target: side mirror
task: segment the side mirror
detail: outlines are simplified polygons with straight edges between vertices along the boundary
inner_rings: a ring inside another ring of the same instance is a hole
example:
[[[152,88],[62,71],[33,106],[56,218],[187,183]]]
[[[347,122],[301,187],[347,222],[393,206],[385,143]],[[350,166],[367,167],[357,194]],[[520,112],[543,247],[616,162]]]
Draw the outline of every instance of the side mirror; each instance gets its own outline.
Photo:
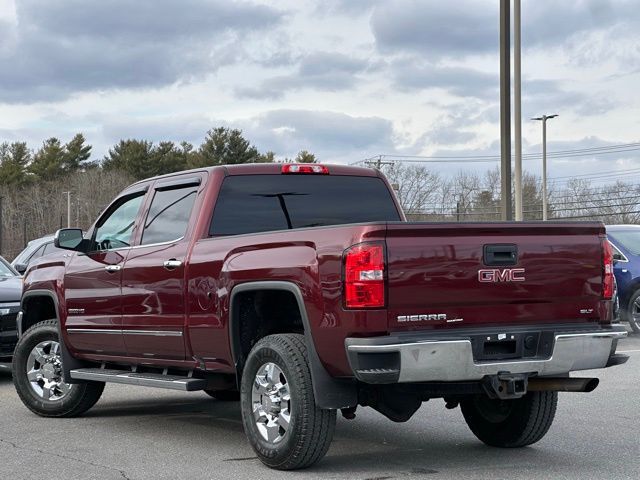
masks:
[[[66,229],[61,229],[57,231],[54,237],[54,246],[58,248],[63,249],[77,251],[82,251],[83,241],[83,231],[80,229],[72,229],[68,228]]]
[[[23,274],[24,274],[27,269],[28,265],[26,264],[20,263],[16,263],[18,264],[13,265],[13,267],[18,273]]]

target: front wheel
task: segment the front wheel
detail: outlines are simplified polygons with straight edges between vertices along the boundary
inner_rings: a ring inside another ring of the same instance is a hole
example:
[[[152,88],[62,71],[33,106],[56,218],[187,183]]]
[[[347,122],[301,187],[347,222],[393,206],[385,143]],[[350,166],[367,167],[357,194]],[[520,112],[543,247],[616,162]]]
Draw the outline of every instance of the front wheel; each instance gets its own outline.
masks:
[[[530,392],[518,399],[508,400],[491,399],[485,395],[478,395],[461,402],[461,409],[466,422],[471,430],[478,439],[491,446],[509,448],[523,447],[534,443],[543,438],[548,431],[554,419],[557,403],[557,392],[541,391],[543,392]]]
[[[104,383],[98,382],[90,382],[75,384],[68,384],[63,381],[62,374],[62,362],[56,320],[47,320],[39,323],[30,328],[18,341],[14,353],[12,370],[14,385],[19,396],[25,406],[38,415],[46,417],[72,417],[82,414],[90,408],[99,400],[104,388]]]
[[[244,428],[249,441],[261,461],[269,467],[281,470],[291,470],[309,467],[324,457],[331,443],[336,423],[336,411],[319,409],[315,402],[305,340],[302,335],[280,334],[266,337],[259,341],[250,352],[243,373],[241,384],[241,409]]]
[[[632,295],[628,305],[626,318],[628,319],[630,325],[634,332],[640,334],[640,289],[638,289]]]

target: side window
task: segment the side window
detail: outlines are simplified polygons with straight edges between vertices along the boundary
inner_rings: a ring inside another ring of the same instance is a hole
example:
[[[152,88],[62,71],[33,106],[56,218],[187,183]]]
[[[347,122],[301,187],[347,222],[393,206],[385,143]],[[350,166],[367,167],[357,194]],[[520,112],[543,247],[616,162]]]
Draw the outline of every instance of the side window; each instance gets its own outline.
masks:
[[[136,218],[145,194],[142,192],[135,196],[126,198],[105,217],[101,219],[94,232],[93,237],[93,243],[96,250],[108,250],[130,246]]]
[[[197,188],[193,186],[183,188],[177,187],[177,188],[158,190],[156,191],[147,215],[142,238],[141,244],[144,245],[167,242],[179,239],[184,236],[187,228],[191,212],[196,196]]]
[[[618,261],[623,262],[628,262],[628,260],[626,257],[616,246],[609,242],[610,245],[612,249],[612,252],[614,256]]]

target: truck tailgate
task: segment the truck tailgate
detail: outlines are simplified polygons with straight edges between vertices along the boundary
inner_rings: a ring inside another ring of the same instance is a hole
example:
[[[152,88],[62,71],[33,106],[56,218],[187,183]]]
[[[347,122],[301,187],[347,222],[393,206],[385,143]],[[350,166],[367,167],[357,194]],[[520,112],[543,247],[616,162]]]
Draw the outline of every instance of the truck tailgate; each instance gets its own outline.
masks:
[[[604,225],[593,222],[570,223],[527,223],[461,224],[389,223],[387,231],[388,293],[389,330],[405,330],[555,323],[599,322],[602,315],[602,237],[605,233]]]

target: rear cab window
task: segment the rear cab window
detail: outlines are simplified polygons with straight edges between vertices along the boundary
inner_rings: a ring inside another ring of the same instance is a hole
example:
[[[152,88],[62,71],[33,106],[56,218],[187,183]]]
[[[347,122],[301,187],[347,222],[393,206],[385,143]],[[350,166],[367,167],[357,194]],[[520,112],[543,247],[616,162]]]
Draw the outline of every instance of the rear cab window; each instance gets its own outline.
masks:
[[[209,231],[209,236],[223,236],[302,228],[357,223],[402,220],[386,184],[379,177],[336,175],[234,175],[224,178],[214,210]]]

